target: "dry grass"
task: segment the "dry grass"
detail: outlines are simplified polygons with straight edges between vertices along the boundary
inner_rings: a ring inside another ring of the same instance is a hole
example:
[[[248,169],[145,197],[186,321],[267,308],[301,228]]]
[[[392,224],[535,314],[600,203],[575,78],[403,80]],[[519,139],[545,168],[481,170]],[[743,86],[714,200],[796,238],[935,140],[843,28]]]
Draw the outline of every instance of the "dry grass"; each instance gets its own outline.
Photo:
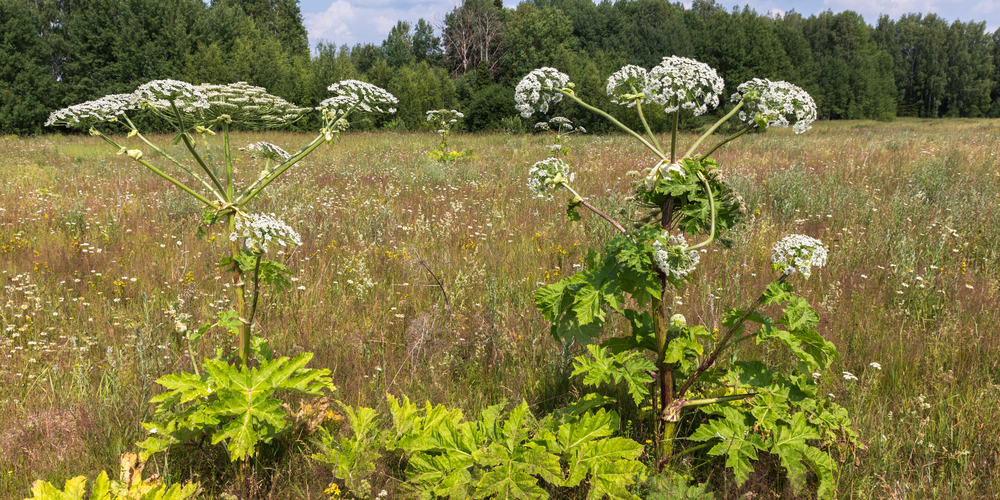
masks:
[[[752,216],[731,250],[711,251],[703,257],[700,273],[674,306],[690,318],[714,326],[723,310],[741,305],[768,282],[768,248],[783,235],[797,231],[821,238],[831,248],[830,266],[798,287],[824,317],[820,332],[836,343],[843,359],[822,377],[825,386],[851,413],[868,449],[844,452],[837,494],[844,498],[995,498],[1000,447],[1000,339],[997,327],[1000,286],[1000,150],[998,121],[912,121],[891,123],[859,122],[820,123],[802,137],[783,130],[754,136],[716,155],[746,200]],[[281,257],[297,274],[296,290],[278,296],[265,292],[259,326],[280,354],[315,351],[313,366],[331,368],[340,398],[350,404],[379,405],[386,391],[475,411],[487,404],[524,398],[541,409],[554,407],[573,387],[559,377],[562,354],[532,306],[535,287],[573,272],[587,247],[612,233],[594,216],[575,224],[566,221],[559,203],[529,198],[524,178],[528,165],[546,156],[543,136],[452,136],[455,148],[477,150],[474,159],[445,164],[428,161],[423,153],[436,145],[434,135],[386,133],[348,133],[338,146],[318,150],[273,187],[252,209],[275,213],[302,233],[304,245]],[[201,209],[168,185],[90,137],[0,138],[0,281],[0,498],[23,498],[32,479],[60,481],[73,475],[115,469],[121,452],[133,450],[158,376],[189,367],[166,311],[170,306],[206,321],[228,304],[227,278],[211,263],[223,255],[225,235],[195,238]],[[571,158],[582,193],[610,212],[628,211],[628,171],[648,168],[635,148],[621,137],[583,136],[571,140]],[[287,498],[319,498],[330,474],[303,460],[280,472]],[[266,139],[290,151],[310,138],[292,132],[237,136],[235,144]],[[776,498],[777,485],[765,471],[751,482],[757,498]],[[215,332],[203,342],[201,355],[232,346],[232,339]],[[247,156],[240,157],[240,174],[251,179],[260,167]],[[742,497],[743,490],[722,486],[723,497]],[[858,382],[843,379],[843,370],[858,375]],[[759,352],[782,363],[782,353]]]

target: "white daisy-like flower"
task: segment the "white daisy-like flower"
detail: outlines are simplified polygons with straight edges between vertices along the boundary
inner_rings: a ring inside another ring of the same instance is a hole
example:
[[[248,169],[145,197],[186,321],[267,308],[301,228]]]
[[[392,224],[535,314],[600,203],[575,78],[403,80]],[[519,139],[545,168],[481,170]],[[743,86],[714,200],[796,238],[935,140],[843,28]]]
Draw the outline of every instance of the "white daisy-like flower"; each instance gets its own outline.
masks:
[[[772,250],[772,263],[782,266],[784,274],[789,275],[800,272],[805,278],[809,279],[813,267],[823,267],[827,260],[827,251],[820,240],[808,236],[797,234],[792,234],[779,241]]]
[[[719,99],[724,89],[724,82],[714,69],[706,64],[684,57],[672,56],[665,57],[661,63],[650,71],[645,93],[645,100],[664,106],[667,113],[672,113],[680,109],[689,110],[697,117],[705,113],[711,108],[719,106]]]
[[[111,120],[123,114],[128,110],[136,109],[137,105],[134,94],[111,94],[92,101],[89,101],[52,112],[44,126],[63,125],[69,127],[81,124],[89,124]]]
[[[634,107],[637,101],[643,101],[646,96],[645,93],[649,85],[650,77],[649,72],[644,68],[634,65],[626,65],[609,77],[607,81],[606,92],[611,98],[611,102],[629,107]]]
[[[657,265],[666,276],[673,281],[683,280],[695,270],[700,260],[700,254],[695,250],[689,250],[683,234],[671,235],[665,231],[652,245],[654,249],[654,259]]]
[[[784,81],[775,82],[765,79],[754,79],[740,85],[731,98],[733,102],[743,101],[745,109],[740,111],[739,119],[746,123],[759,125],[765,122],[767,127],[776,127],[785,128],[789,126],[790,120],[794,122],[792,127],[796,134],[809,130],[813,121],[817,118],[816,104],[810,95],[799,87]]]
[[[236,217],[235,224],[235,231],[230,234],[230,240],[235,241],[239,238],[245,238],[247,247],[266,253],[268,250],[267,245],[272,242],[282,246],[297,246],[302,244],[299,234],[273,214],[250,214],[245,216],[241,214]]]
[[[536,112],[547,113],[551,104],[559,103],[563,97],[559,90],[566,87],[569,82],[569,76],[553,68],[543,67],[532,71],[519,82],[515,89],[515,108],[520,112],[522,117],[528,118]]]
[[[262,141],[258,142],[249,144],[246,149],[259,155],[264,158],[280,162],[286,160],[292,156],[277,145]]]
[[[337,95],[321,102],[317,109],[326,112],[332,112],[337,116],[341,116],[352,108],[371,113],[395,113],[396,109],[392,106],[398,103],[398,99],[387,91],[377,86],[357,80],[344,80],[329,86],[328,90]]]
[[[844,371],[843,374],[843,378],[848,381],[857,381],[858,379],[856,376],[849,372]]]
[[[564,186],[564,184],[573,182],[576,174],[569,173],[570,166],[561,159],[553,157],[535,163],[529,170],[528,187],[537,197],[544,198],[551,200],[555,191]]]

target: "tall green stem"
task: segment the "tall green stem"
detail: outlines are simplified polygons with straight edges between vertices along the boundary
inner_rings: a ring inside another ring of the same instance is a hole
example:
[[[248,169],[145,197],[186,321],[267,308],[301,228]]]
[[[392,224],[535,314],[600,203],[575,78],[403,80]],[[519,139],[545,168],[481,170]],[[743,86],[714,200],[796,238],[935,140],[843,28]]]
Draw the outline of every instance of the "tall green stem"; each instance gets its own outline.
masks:
[[[697,175],[704,185],[709,199],[710,209],[710,235],[708,239],[698,244],[688,247],[688,250],[696,250],[708,245],[714,241],[716,234],[716,224],[717,212],[711,187],[707,180],[701,172],[698,172]]]
[[[732,110],[719,120],[707,131],[701,136],[698,139],[687,151],[684,156],[687,157],[691,157],[691,156],[704,140],[714,133],[717,128],[727,121],[743,106],[744,102],[740,101]],[[703,158],[709,156],[707,154],[702,156]]]
[[[645,130],[651,141],[658,151],[662,149],[646,120],[643,113],[642,108],[641,100],[637,100],[636,105],[637,113],[643,125]]]
[[[238,334],[237,344],[240,362],[243,367],[247,366],[250,347],[250,325],[245,316],[245,298],[246,286],[240,264],[237,259],[240,255],[240,238],[230,241],[231,270],[235,295],[235,309],[238,313],[241,323]],[[236,231],[235,222],[236,212],[228,212],[227,217],[228,235]]]
[[[127,116],[123,114],[122,117],[134,133],[138,137],[148,146],[158,153],[165,157],[169,161],[173,163],[200,182],[203,186],[222,200],[222,197],[218,195],[212,185],[199,176],[192,170],[147,139],[135,126]]]
[[[671,136],[671,145],[670,160],[671,164],[676,163],[676,146],[678,133],[679,119],[680,109],[674,112]],[[675,101],[676,104],[676,98]]]
[[[234,192],[234,187],[233,164],[230,146],[229,126],[228,122],[223,122],[222,125],[223,131],[224,151],[226,175],[226,197],[227,201],[233,200]]]
[[[660,150],[654,146],[648,141],[630,128],[626,126],[606,112],[590,105],[578,98],[574,93],[566,91],[562,91],[563,95],[566,95],[585,108],[604,117],[620,128],[634,137],[649,149],[662,159],[666,160],[667,156]]]
[[[273,181],[288,169],[323,143],[324,139],[324,135],[320,133],[313,141],[300,151],[277,167],[275,171],[269,174],[263,179],[253,184],[242,192],[236,203],[238,207],[242,207],[256,196]]]
[[[617,229],[622,233],[628,235],[627,231],[617,221],[589,203],[571,187],[567,183],[562,185],[571,192],[575,196],[574,201],[578,202],[613,225]]]

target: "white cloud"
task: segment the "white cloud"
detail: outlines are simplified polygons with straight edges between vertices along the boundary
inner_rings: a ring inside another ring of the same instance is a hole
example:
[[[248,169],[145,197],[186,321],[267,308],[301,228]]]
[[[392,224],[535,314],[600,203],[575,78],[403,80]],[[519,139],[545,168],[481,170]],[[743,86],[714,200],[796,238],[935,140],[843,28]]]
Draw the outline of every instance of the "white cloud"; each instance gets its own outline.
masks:
[[[824,0],[823,5],[837,13],[844,10],[850,10],[860,13],[868,24],[875,24],[880,14],[887,14],[892,18],[897,19],[904,14],[911,13],[935,13],[950,20],[956,16],[945,14],[950,10],[939,8],[937,0],[883,0],[875,2],[871,0]]]
[[[303,21],[312,44],[323,41],[352,45],[359,43],[381,43],[400,19],[415,23],[420,17],[430,22],[452,10],[454,6],[450,0],[440,0],[416,2],[392,0],[336,0],[323,12],[308,12],[303,8]],[[313,5],[319,2],[309,2]]]

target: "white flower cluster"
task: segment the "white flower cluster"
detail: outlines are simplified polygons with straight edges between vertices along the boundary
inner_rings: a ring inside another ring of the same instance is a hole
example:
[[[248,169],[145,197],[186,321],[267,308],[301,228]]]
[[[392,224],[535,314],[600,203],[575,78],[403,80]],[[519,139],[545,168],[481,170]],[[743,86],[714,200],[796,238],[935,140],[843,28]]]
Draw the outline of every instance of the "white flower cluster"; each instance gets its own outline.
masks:
[[[607,81],[606,93],[611,97],[611,102],[629,107],[634,107],[637,101],[641,101],[646,97],[645,93],[649,85],[649,74],[646,69],[635,65],[626,65],[609,77]]]
[[[792,234],[779,241],[772,250],[772,262],[783,266],[784,274],[789,275],[799,272],[806,278],[810,278],[812,267],[823,267],[827,260],[827,251],[820,240],[808,236],[797,234]]]
[[[557,116],[547,121],[536,122],[535,127],[536,129],[546,131],[551,130],[559,134],[565,134],[577,131],[581,133],[586,133],[586,129],[582,126],[574,127],[571,120],[567,118],[559,116]]]
[[[448,110],[442,109],[440,110],[430,110],[426,112],[426,121],[430,122],[436,119],[442,119],[446,120],[450,123],[456,123],[458,119],[464,118],[464,114],[456,110]]]
[[[199,109],[208,109],[209,105],[204,92],[189,83],[167,79],[165,80],[156,80],[139,86],[133,94],[140,105],[152,108],[161,112],[172,112],[172,106],[176,106],[181,112],[192,113]]]
[[[696,117],[708,112],[709,106],[713,108],[719,106],[719,99],[724,89],[724,82],[714,69],[706,64],[684,57],[673,56],[667,57],[649,73],[648,83],[644,91],[646,100],[665,106],[665,112],[670,113],[683,109],[692,111]]]
[[[816,120],[817,114],[816,104],[810,95],[804,90],[799,87],[784,81],[775,82],[765,79],[754,79],[740,85],[731,98],[733,102],[744,101],[745,110],[740,110],[739,119],[749,124],[756,123],[758,117],[767,123],[767,127],[777,127],[784,128],[788,127],[790,118],[796,122],[791,126],[797,134],[810,130],[812,122]]]
[[[544,198],[551,200],[555,191],[562,187],[564,183],[569,183],[574,180],[575,174],[569,174],[570,165],[558,158],[552,157],[535,163],[529,170],[528,187],[537,197]]]
[[[200,114],[204,119],[196,121],[213,121],[224,115],[228,117],[230,123],[237,123],[254,127],[278,126],[294,122],[311,110],[296,106],[280,97],[268,93],[264,88],[251,85],[244,82],[223,85],[205,84],[194,87],[206,96],[209,107]]]
[[[235,220],[235,231],[230,234],[230,240],[235,241],[241,237],[246,238],[246,246],[254,249],[258,249],[264,253],[268,251],[267,245],[271,242],[284,246],[293,245],[297,246],[302,244],[300,237],[292,228],[280,220],[273,214],[250,214],[245,216],[241,214]]]
[[[380,87],[364,82],[356,80],[344,80],[329,86],[328,90],[337,95],[321,102],[317,109],[321,111],[331,112],[337,116],[341,116],[354,107],[364,112],[383,113],[395,113],[396,109],[392,106],[398,103],[398,99],[390,93]]]
[[[566,87],[569,82],[569,76],[553,68],[543,67],[532,71],[519,82],[515,89],[515,107],[520,113],[522,117],[527,118],[536,112],[547,113],[550,105],[561,101],[562,95],[558,90]]]
[[[52,112],[44,126],[61,125],[69,127],[79,124],[89,124],[111,120],[129,110],[138,108],[134,94],[113,94],[105,96],[93,101],[89,101]]]
[[[654,254],[654,259],[657,265],[669,279],[676,281],[684,279],[695,270],[700,260],[700,255],[697,250],[689,250],[683,234],[671,235],[665,231],[658,240],[653,242]]]
[[[283,161],[289,159],[291,155],[278,146],[274,144],[262,141],[249,144],[247,150],[258,154],[262,157],[275,161]]]

